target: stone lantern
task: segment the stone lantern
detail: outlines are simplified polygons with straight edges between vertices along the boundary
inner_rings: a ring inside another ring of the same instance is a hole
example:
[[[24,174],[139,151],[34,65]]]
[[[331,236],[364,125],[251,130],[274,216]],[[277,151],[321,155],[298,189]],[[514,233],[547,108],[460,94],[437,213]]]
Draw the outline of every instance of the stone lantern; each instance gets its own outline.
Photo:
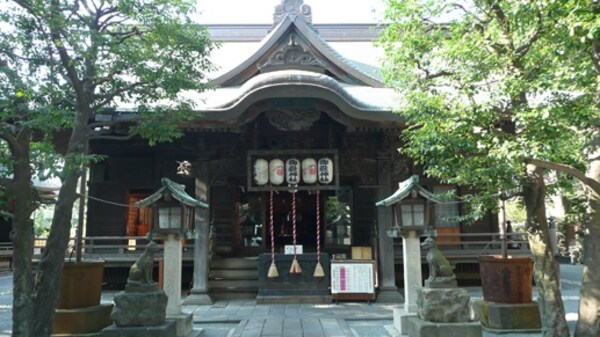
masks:
[[[167,315],[181,315],[181,285],[182,263],[182,239],[188,236],[193,227],[195,209],[200,206],[207,209],[208,205],[193,198],[185,192],[185,186],[174,182],[166,178],[161,179],[162,187],[146,198],[137,202],[136,207],[151,207],[154,211],[150,234],[151,239],[157,238],[164,240],[164,290],[168,297],[167,308]]]
[[[392,206],[393,222],[391,227],[387,232],[388,236],[395,238],[402,237],[403,243],[403,255],[405,300],[404,304],[406,313],[415,313],[417,309],[417,289],[421,288],[422,284],[420,234],[428,228],[430,219],[430,204],[443,202],[419,184],[419,178],[416,174],[406,180],[399,183],[399,188],[390,196],[376,203],[376,206]],[[400,214],[398,217],[398,210]]]

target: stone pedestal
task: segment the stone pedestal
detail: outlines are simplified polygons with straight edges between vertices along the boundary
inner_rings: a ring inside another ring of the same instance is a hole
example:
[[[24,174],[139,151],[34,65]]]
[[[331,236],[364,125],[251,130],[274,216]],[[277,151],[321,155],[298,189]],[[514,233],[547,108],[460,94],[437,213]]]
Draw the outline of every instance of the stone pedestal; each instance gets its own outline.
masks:
[[[448,323],[428,322],[416,317],[407,317],[406,334],[411,337],[482,337],[482,332],[481,325],[477,322]]]
[[[418,317],[423,320],[431,322],[452,323],[457,323],[468,322],[470,318],[469,311],[469,306],[470,296],[467,290],[460,288],[444,288],[440,289],[422,288],[417,291]]]
[[[115,306],[110,316],[117,327],[129,327],[144,326],[142,327],[157,326],[163,324],[166,318],[166,313],[167,297],[164,291],[159,291],[156,284],[150,285],[141,285],[135,286],[127,285],[126,290],[118,294],[114,298]]]
[[[537,302],[523,303],[519,304],[509,303],[511,304],[490,302],[482,300],[474,301],[472,309],[475,317],[479,320],[486,331],[505,333],[518,332],[537,332],[541,331],[541,318]]]
[[[402,335],[408,335],[408,330],[407,328],[408,324],[408,318],[413,317],[418,317],[416,312],[408,312],[403,308],[393,308],[393,325],[396,330]]]
[[[403,243],[403,252],[404,290],[404,309],[411,314],[417,311],[417,292],[422,286],[421,255],[420,238],[416,230],[410,230],[402,237]]]
[[[164,242],[164,290],[168,297],[167,307],[166,311],[168,315],[177,315],[181,313],[181,288],[182,258],[182,248],[181,239],[177,236],[169,233]]]
[[[418,309],[416,315],[394,311],[394,326],[403,334],[412,337],[482,337],[482,330],[479,322],[470,322],[469,307],[470,296],[466,290],[461,288],[422,288],[417,291],[417,305]]]
[[[208,293],[205,289],[200,290],[196,289],[192,288],[194,289],[191,289],[190,294],[183,300],[183,304],[186,305],[210,305],[214,304],[214,302]]]
[[[155,326],[137,327],[119,327],[115,325],[112,325],[102,331],[101,337],[137,337],[141,336],[148,337],[177,337],[176,329],[176,325],[174,321],[168,320],[159,325]]]

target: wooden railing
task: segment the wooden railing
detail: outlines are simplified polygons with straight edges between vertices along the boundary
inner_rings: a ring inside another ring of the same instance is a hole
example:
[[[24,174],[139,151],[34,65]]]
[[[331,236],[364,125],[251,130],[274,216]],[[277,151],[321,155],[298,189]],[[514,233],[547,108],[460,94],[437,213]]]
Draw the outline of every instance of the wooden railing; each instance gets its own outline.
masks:
[[[454,260],[454,262],[467,261],[475,261],[480,255],[502,255],[503,242],[501,233],[458,233],[456,234],[439,234],[436,239],[438,246],[449,260]],[[507,247],[508,255],[517,255],[522,256],[531,255],[528,242],[525,234],[517,233],[509,233],[507,236]],[[395,260],[402,259],[402,240],[398,239],[394,241],[395,251]],[[425,253],[421,256],[425,259]]]
[[[84,237],[82,241],[82,256],[84,260],[104,260],[107,266],[118,266],[129,265],[135,261],[143,252],[148,241],[147,236],[95,236],[93,237]],[[36,238],[34,241],[34,260],[39,260],[46,248],[46,238]],[[191,261],[193,258],[193,240],[183,240],[183,261]],[[71,238],[69,242],[66,254],[66,260],[71,261],[75,260],[76,238]],[[156,259],[162,258],[162,251],[154,255]],[[158,240],[157,241],[162,247],[162,242]]]
[[[12,243],[8,243],[2,242],[4,243],[0,243],[0,262],[2,262],[7,265],[7,269],[12,270],[13,258],[13,247]],[[5,268],[3,264],[0,268],[0,269]]]
[[[97,236],[83,238],[82,251],[84,259],[103,259],[109,264],[123,264],[133,262],[143,251],[148,241],[145,236]],[[502,242],[500,233],[463,233],[461,234],[446,234],[437,236],[438,246],[450,260],[461,261],[475,261],[479,255],[491,255],[502,254]],[[524,234],[510,233],[507,242],[509,255],[530,255],[530,251]],[[193,239],[183,241],[184,252],[183,259],[192,261],[193,257]],[[34,242],[34,258],[40,258],[46,244],[46,239],[38,238]],[[397,263],[402,263],[402,239],[394,239],[394,255]],[[67,259],[75,259],[75,239],[71,238],[67,254]],[[2,246],[0,246],[0,257],[2,253]],[[158,254],[156,258],[160,258],[162,254]]]

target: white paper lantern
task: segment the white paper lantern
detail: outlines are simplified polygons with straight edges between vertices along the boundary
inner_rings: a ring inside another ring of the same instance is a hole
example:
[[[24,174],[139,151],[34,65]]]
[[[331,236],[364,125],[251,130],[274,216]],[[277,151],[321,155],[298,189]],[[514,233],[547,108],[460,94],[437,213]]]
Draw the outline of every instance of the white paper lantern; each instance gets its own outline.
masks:
[[[291,158],[286,161],[286,179],[288,184],[295,185],[299,183],[300,181],[300,161],[295,158]]]
[[[268,180],[268,166],[269,166],[268,162],[264,159],[260,158],[255,161],[254,166],[254,180],[257,185],[263,185],[267,184]]]
[[[317,164],[315,159],[311,158],[307,158],[302,161],[302,179],[305,183],[309,184],[313,184],[316,183],[317,179]]]
[[[332,182],[333,180],[333,163],[331,159],[327,158],[321,158],[318,162],[318,177],[319,183],[324,184],[328,184]]]
[[[284,170],[285,172],[283,160],[279,159],[274,159],[269,162],[269,178],[270,182],[274,185],[279,185],[283,183],[284,179]]]

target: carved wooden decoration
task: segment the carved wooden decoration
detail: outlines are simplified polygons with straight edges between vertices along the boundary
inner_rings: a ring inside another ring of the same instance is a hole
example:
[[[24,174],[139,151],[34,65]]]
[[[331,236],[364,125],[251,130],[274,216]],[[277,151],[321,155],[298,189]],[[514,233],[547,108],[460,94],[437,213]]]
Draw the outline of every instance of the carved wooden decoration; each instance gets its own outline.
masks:
[[[312,24],[312,11],[311,6],[303,3],[303,0],[282,0],[282,3],[276,6],[273,16],[274,23],[273,25],[275,26],[284,19],[287,15],[296,15],[300,17],[309,24]]]

